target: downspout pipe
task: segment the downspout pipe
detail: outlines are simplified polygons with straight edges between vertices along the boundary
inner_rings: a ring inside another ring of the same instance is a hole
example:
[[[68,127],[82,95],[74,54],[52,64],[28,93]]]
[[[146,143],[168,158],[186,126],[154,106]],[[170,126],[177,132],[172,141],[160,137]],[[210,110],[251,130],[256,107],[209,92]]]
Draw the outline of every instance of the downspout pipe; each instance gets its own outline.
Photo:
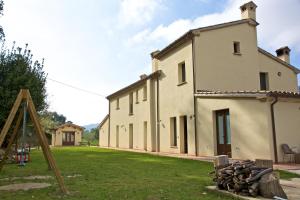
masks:
[[[193,36],[192,41],[192,57],[193,63],[193,99],[194,115],[194,130],[195,146],[195,156],[198,156],[198,143],[197,126],[197,100],[194,94],[196,94],[196,88],[195,84],[196,80],[195,73],[195,61],[196,63],[195,56],[195,40]]]
[[[277,146],[277,142],[275,121],[274,109],[274,105],[278,102],[278,97],[274,97],[274,101],[271,103],[270,107],[271,113],[271,117],[272,129],[273,143],[274,157],[275,163],[278,163],[278,159]]]
[[[110,122],[111,124],[111,110],[110,105],[111,107],[110,103],[111,105],[111,100],[109,100],[109,117],[108,118],[109,122],[108,127],[109,125],[108,130],[108,144],[107,144],[109,148],[110,146],[110,139],[111,127]]]
[[[157,128],[156,144],[156,151],[159,152],[160,152],[160,109],[159,105],[160,107],[159,102],[159,76],[157,76],[157,99],[156,101],[157,109],[156,113],[157,111],[157,118],[156,116],[157,122],[156,121]]]

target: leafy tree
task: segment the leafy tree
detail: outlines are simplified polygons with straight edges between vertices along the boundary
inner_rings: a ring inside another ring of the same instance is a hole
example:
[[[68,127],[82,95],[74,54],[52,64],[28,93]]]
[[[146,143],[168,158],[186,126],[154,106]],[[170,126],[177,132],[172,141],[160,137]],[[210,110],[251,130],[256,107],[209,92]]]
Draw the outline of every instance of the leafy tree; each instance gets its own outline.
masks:
[[[0,0],[0,15],[3,15],[3,8],[4,4],[3,0]],[[5,36],[4,33],[2,26],[0,26],[0,39],[1,41],[4,37]]]
[[[98,144],[99,136],[99,130],[98,128],[94,128],[90,130],[85,130],[83,135],[83,139],[90,143],[91,144],[96,145],[94,144]]]
[[[41,124],[44,129],[45,133],[50,137],[52,132],[53,132],[55,128],[65,123],[66,121],[66,117],[63,115],[56,113],[58,112],[53,112],[45,111],[40,114],[40,120]]]
[[[9,113],[20,90],[21,89],[29,89],[37,110],[39,112],[44,110],[47,108],[46,97],[46,87],[45,87],[47,75],[43,70],[43,60],[41,64],[37,61],[33,62],[32,57],[31,51],[27,49],[28,46],[27,43],[23,51],[20,47],[15,48],[15,42],[11,50],[4,49],[4,41],[2,41],[2,47],[0,53],[0,127],[2,128]]]

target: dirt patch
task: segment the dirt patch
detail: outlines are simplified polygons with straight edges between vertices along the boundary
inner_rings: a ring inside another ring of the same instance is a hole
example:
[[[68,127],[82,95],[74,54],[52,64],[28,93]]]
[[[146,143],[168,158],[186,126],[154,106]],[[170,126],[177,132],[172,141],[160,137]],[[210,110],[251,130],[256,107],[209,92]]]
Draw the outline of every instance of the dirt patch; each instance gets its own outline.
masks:
[[[16,177],[6,178],[0,179],[0,181],[12,181],[21,179],[28,180],[38,180],[49,179],[53,179],[53,177],[51,176],[28,176],[26,177]]]
[[[83,176],[79,174],[75,174],[73,175],[68,175],[67,178],[73,178]]]
[[[33,189],[39,189],[49,187],[52,185],[48,183],[22,183],[20,184],[13,184],[2,186],[0,186],[0,190],[10,191],[14,191],[23,190],[25,191]]]

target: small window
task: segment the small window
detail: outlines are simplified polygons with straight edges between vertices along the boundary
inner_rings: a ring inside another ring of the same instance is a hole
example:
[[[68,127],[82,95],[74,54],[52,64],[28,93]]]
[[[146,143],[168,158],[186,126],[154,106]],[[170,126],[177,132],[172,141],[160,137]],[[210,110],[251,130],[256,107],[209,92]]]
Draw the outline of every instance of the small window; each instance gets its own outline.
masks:
[[[186,81],[186,71],[185,62],[183,62],[179,64],[178,67],[178,84],[185,83]]]
[[[117,110],[120,109],[119,106],[119,98],[117,98],[116,101],[116,108]]]
[[[269,90],[268,75],[268,73],[264,72],[260,72],[260,90]]]
[[[147,99],[147,86],[144,86],[143,89],[143,100],[146,101]]]
[[[234,54],[240,54],[241,53],[240,50],[240,42],[234,42],[233,44]]]
[[[136,104],[140,103],[139,102],[139,93],[137,88],[136,93]]]
[[[132,91],[129,95],[129,115],[132,115],[133,113],[133,95]]]
[[[170,126],[171,146],[176,147],[177,145],[177,130],[176,117],[171,117],[170,120]]]

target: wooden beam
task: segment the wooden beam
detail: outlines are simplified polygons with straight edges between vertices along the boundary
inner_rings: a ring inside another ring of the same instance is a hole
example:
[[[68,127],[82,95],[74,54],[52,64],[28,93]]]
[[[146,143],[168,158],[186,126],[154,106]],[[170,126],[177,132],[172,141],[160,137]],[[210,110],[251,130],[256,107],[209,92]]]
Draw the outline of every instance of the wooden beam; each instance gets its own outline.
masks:
[[[11,126],[11,125],[16,114],[24,96],[25,91],[22,89],[21,89],[12,108],[8,117],[2,130],[1,129],[0,138],[0,147],[1,147],[3,143],[8,131]]]
[[[64,184],[64,181],[53,157],[50,150],[45,134],[42,129],[38,119],[37,117],[37,113],[30,94],[28,89],[27,91],[26,89],[26,95],[25,93],[26,98],[28,101],[28,107],[29,113],[31,113],[33,123],[36,128],[37,132],[37,135],[41,136],[39,137],[42,148],[49,162],[51,167],[53,170],[59,185],[61,190],[64,194],[67,194],[68,192]]]
[[[9,142],[2,160],[0,163],[0,171],[1,171],[6,161],[11,150],[12,145],[15,140],[16,138],[17,140],[17,135],[20,125],[24,111],[22,110],[21,110],[17,119],[16,124],[14,128],[13,132],[9,140]]]
[[[37,127],[37,126],[34,125],[34,130],[35,128],[36,135],[41,146],[44,157],[48,165],[48,170],[52,170],[53,169],[51,163],[48,158],[48,154],[47,156],[45,149],[47,148],[43,145],[45,144],[41,142],[42,140],[41,135],[37,133],[40,131]],[[34,116],[33,112],[30,112],[29,108],[29,104],[27,108],[28,109],[30,117],[32,120],[33,122]]]

